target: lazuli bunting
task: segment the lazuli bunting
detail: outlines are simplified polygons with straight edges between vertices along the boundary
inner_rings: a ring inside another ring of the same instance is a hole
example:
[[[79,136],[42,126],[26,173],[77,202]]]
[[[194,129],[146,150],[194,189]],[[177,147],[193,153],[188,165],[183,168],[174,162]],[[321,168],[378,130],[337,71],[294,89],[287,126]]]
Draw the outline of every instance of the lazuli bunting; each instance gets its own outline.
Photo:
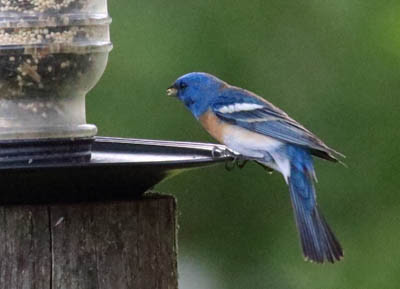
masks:
[[[316,177],[313,165],[312,155],[331,161],[338,162],[336,155],[343,156],[326,145],[312,133],[290,117],[283,111],[259,96],[247,90],[232,86],[210,74],[193,72],[182,76],[176,80],[172,86],[168,88],[167,94],[177,96],[211,135],[232,150],[240,154],[247,159],[256,161],[281,173],[288,184],[297,227],[300,237],[303,253],[306,259],[320,263],[327,261],[332,263],[343,258],[342,248],[320,211],[316,202],[314,183]]]

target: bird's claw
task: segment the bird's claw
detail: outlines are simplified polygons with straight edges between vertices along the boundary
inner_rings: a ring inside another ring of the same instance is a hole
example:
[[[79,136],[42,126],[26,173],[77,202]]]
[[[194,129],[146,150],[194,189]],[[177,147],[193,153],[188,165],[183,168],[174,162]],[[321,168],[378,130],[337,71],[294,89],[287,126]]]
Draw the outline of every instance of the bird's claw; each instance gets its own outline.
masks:
[[[225,168],[229,171],[230,171],[235,168],[236,165],[239,169],[240,169],[244,168],[248,161],[248,159],[246,159],[241,155],[236,154],[233,156],[233,160],[225,163]]]
[[[228,159],[225,163],[225,169],[228,171],[232,171],[235,167],[235,161],[228,161]]]
[[[248,159],[245,159],[242,155],[238,154],[227,148],[223,148],[216,146],[214,146],[211,152],[212,158],[222,157],[225,158],[232,158],[232,160],[226,160],[225,165],[226,170],[230,171],[234,169],[236,166],[241,169],[244,168],[248,161]]]
[[[238,168],[242,169],[243,168],[244,168],[248,161],[248,159],[245,159],[241,156],[239,156],[234,160]]]
[[[212,158],[217,158],[221,157],[224,158],[228,158],[230,157],[235,158],[236,155],[238,155],[229,149],[225,147],[226,148],[221,148],[217,146],[214,146],[211,152]]]

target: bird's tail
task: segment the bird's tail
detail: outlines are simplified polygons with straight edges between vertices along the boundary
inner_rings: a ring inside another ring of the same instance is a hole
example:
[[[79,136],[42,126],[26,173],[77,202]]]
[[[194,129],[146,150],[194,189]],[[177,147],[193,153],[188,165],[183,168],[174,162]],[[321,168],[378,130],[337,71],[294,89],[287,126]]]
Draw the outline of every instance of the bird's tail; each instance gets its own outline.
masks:
[[[306,259],[319,263],[323,263],[326,260],[332,263],[339,260],[343,257],[343,252],[341,246],[321,213],[320,213],[317,205],[314,185],[315,175],[311,155],[304,149],[296,146],[288,146],[288,152],[291,164],[290,171],[290,176],[288,180],[290,190],[290,194],[297,227],[300,237],[303,253]]]

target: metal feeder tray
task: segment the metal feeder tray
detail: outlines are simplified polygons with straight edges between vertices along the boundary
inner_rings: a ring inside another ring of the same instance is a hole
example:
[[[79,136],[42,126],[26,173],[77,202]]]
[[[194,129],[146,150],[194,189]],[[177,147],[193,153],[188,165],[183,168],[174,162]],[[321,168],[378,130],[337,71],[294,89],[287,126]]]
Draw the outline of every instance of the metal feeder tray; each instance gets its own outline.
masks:
[[[48,140],[22,141],[12,142],[0,142],[0,182],[1,186],[0,203],[4,204],[74,202],[133,199],[139,197],[145,192],[164,179],[185,170],[203,167],[221,162],[232,161],[234,155],[223,145],[199,143],[134,139],[103,137],[97,137],[89,139],[52,141]]]

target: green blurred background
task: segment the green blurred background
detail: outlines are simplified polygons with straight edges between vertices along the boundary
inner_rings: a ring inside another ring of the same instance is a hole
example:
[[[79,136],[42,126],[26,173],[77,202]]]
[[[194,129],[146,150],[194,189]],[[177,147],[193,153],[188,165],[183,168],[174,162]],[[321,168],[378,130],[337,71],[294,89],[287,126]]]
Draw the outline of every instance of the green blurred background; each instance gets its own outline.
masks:
[[[111,32],[114,49],[110,55],[108,67],[101,81],[87,98],[88,122],[98,125],[100,135],[142,138],[213,142],[181,104],[165,95],[165,90],[178,76],[193,71],[209,72],[232,84],[254,91],[283,109],[333,147],[346,155],[349,168],[318,160],[316,166],[319,181],[317,188],[320,206],[345,249],[345,260],[333,265],[317,265],[303,261],[286,185],[280,174],[269,175],[257,165],[251,164],[244,169],[227,172],[223,165],[184,173],[157,186],[157,190],[175,195],[178,199],[179,215],[179,265],[180,289],[215,288],[221,289],[266,288],[364,288],[400,288],[400,178],[399,174],[400,54],[400,1],[369,0],[247,1],[109,0],[109,8],[113,21]]]

